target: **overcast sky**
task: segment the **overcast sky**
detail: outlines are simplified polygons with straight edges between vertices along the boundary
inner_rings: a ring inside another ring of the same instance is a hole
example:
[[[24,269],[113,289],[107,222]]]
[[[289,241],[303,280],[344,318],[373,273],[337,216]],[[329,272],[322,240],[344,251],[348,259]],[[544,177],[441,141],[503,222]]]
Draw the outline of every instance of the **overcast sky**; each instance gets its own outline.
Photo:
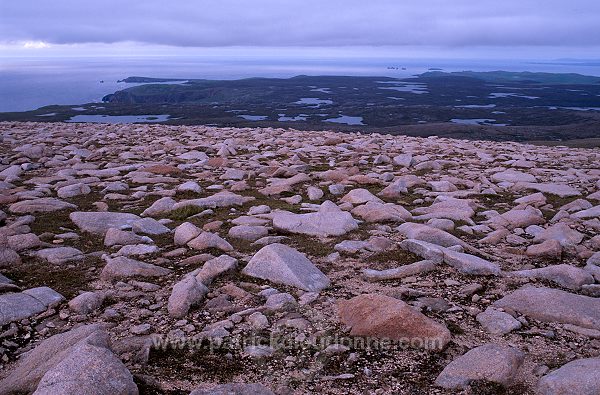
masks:
[[[479,48],[518,51],[525,48],[534,48],[543,53],[577,55],[598,58],[597,50],[600,46],[600,0],[281,0],[138,0],[0,0],[0,50],[21,49],[38,51],[50,48],[77,48],[82,51],[89,47],[184,48],[195,47],[336,47],[340,48],[367,47],[441,48],[445,51],[470,51],[476,53]]]

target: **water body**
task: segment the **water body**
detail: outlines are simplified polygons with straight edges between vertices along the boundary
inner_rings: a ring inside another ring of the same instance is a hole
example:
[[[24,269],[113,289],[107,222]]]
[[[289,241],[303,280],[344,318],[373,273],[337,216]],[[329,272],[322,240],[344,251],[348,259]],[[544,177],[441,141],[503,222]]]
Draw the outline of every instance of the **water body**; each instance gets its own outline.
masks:
[[[430,92],[427,89],[427,85],[423,83],[407,83],[391,81],[381,81],[378,83],[385,84],[392,84],[395,86],[390,86],[380,87],[380,89],[384,89],[393,90],[401,92],[406,92],[416,94],[426,94]]]
[[[315,92],[326,93],[326,94],[331,93],[331,92],[330,88],[325,88],[311,87],[311,92]]]
[[[101,115],[79,115],[71,117],[67,122],[98,123],[120,124],[137,123],[148,123],[163,122],[169,119],[169,115],[130,115],[123,116]]]
[[[116,82],[130,76],[142,76],[181,79],[234,79],[254,77],[271,77],[286,78],[298,75],[327,75],[372,76],[407,78],[427,71],[431,68],[438,68],[449,72],[466,70],[481,71],[492,71],[500,69],[510,71],[576,72],[582,74],[600,76],[600,64],[556,63],[533,63],[524,60],[494,61],[487,60],[405,59],[392,56],[385,58],[370,58],[358,56],[354,58],[297,58],[210,56],[163,56],[105,57],[76,57],[54,58],[6,57],[0,58],[0,112],[31,110],[51,104],[72,105],[100,102],[103,96],[118,90],[137,85]],[[401,65],[407,69],[387,69],[391,65]]]
[[[460,108],[493,108],[497,106],[494,104],[489,104],[487,105],[463,105],[455,106],[453,107]]]
[[[327,99],[311,98],[301,98],[300,100],[294,103],[294,104],[305,105],[311,105],[317,107],[321,106],[322,105],[328,105],[333,104],[333,101]]]
[[[325,119],[324,122],[328,122],[344,124],[351,125],[365,125],[363,122],[363,117],[357,117],[342,115],[338,116],[340,117],[334,118]]]
[[[306,121],[308,117],[308,115],[304,114],[300,114],[297,116],[293,117],[289,117],[284,114],[278,114],[279,116],[278,121],[285,122],[289,122]]]
[[[265,120],[269,117],[268,116],[254,115],[238,115],[238,117],[240,117],[246,120],[253,121],[260,121]]]
[[[503,126],[508,126],[505,124],[499,124],[493,123],[497,121],[494,119],[451,119],[450,122],[458,124],[471,125],[482,125]]]
[[[501,98],[511,97],[520,98],[524,98],[533,100],[535,99],[539,99],[539,97],[533,96],[529,96],[521,95],[513,93],[491,93],[488,97],[492,99]]]

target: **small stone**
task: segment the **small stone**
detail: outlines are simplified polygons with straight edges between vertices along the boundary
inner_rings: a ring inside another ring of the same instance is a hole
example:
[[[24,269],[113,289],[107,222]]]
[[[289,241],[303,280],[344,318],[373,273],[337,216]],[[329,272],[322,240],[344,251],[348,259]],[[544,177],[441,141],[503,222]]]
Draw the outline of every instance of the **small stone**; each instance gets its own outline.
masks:
[[[146,335],[150,333],[152,328],[150,324],[141,324],[139,325],[133,326],[130,330],[132,334],[137,335]]]
[[[487,332],[496,335],[503,335],[508,333],[521,327],[521,323],[509,314],[492,308],[488,308],[484,311],[476,316],[477,321],[480,323]]]

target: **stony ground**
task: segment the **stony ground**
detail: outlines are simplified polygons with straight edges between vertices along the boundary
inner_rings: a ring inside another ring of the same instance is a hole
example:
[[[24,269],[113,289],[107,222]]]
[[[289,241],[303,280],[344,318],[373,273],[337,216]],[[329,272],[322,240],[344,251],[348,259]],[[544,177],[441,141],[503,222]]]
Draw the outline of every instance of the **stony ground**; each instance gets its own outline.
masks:
[[[134,125],[0,123],[0,221],[0,393],[73,394],[189,394],[222,393],[255,394],[355,393],[360,394],[600,394],[600,176],[600,151],[475,141],[263,129],[228,129]]]

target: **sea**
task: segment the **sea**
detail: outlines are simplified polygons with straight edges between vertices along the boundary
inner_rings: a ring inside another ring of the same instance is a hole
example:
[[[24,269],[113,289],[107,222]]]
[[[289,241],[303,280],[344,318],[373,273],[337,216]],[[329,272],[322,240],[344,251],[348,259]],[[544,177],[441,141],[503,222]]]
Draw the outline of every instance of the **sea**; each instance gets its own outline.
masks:
[[[572,73],[600,76],[600,62],[563,60],[559,61],[453,59],[429,59],[423,60],[391,58],[296,58],[204,57],[166,56],[98,57],[59,57],[55,58],[9,57],[0,57],[0,112],[15,112],[32,110],[52,104],[71,105],[100,102],[105,95],[136,85],[118,81],[130,76],[188,79],[235,79],[255,77],[285,78],[301,75],[383,76],[397,78],[407,78],[430,70],[457,71],[493,71],[497,70]]]

